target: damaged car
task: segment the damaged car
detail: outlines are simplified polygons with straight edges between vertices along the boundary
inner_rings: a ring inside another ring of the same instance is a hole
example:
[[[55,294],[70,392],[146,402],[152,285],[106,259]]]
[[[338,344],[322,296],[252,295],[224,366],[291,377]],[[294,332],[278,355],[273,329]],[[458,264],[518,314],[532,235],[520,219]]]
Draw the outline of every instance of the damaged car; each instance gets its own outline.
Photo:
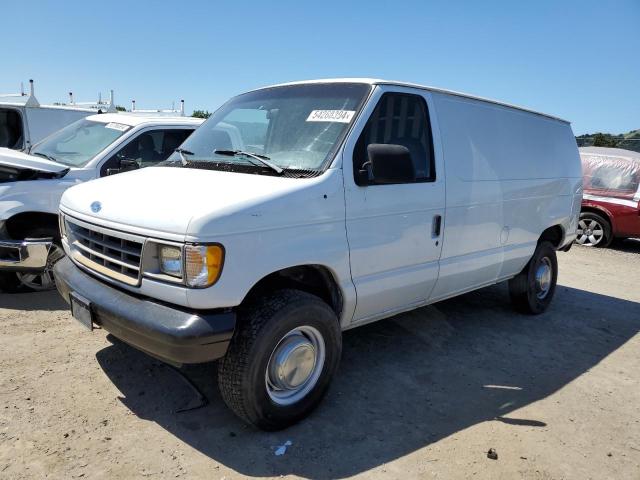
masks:
[[[49,290],[55,286],[51,268],[55,262],[64,256],[60,243],[58,220],[58,205],[63,192],[71,186],[97,178],[156,164],[166,159],[203,121],[178,115],[109,113],[85,117],[54,133],[32,147],[28,153],[0,147],[0,288],[5,292]]]

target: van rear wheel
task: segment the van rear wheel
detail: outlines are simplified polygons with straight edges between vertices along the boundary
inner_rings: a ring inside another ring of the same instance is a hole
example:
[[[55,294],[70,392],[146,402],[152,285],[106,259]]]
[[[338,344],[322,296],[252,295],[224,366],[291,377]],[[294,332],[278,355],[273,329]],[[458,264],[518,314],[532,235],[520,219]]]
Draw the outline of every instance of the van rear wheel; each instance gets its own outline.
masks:
[[[218,363],[218,385],[223,399],[233,412],[246,422],[264,430],[280,430],[306,417],[321,401],[337,369],[341,353],[342,341],[338,319],[329,306],[319,298],[311,294],[295,290],[280,290],[239,312],[238,326],[225,357]]]
[[[524,269],[515,277],[509,281],[509,291],[511,300],[516,309],[523,313],[536,315],[545,312],[552,300],[556,287],[558,273],[556,251],[553,245],[546,240],[538,244],[533,256]]]

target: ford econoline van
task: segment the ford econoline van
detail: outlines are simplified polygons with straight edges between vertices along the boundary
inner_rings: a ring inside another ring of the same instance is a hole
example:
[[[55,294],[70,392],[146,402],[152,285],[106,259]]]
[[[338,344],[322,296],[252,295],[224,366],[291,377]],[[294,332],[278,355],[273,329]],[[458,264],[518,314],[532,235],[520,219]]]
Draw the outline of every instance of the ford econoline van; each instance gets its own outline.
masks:
[[[506,280],[516,309],[536,315],[548,309],[555,292],[558,271],[555,251],[568,248],[575,239],[582,194],[582,174],[577,146],[569,123],[555,117],[463,94],[410,84],[377,80],[348,79],[300,82],[259,89],[232,98],[199,127],[163,165],[90,182],[67,189],[59,206],[63,248],[69,256],[55,265],[56,284],[76,319],[90,330],[97,325],[135,347],[174,365],[218,360],[218,383],[224,401],[242,419],[264,430],[280,429],[307,416],[320,401],[336,372],[341,354],[342,331]],[[230,131],[242,138],[243,149],[234,148]]]

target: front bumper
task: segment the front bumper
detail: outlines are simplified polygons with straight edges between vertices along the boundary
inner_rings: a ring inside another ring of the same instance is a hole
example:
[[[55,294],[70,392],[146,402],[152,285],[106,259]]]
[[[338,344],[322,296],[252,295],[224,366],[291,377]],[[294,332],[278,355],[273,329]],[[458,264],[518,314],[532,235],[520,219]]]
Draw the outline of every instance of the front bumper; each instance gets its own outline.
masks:
[[[155,357],[173,364],[183,364],[207,362],[223,357],[226,352],[234,331],[236,320],[235,312],[215,310],[211,311],[191,310],[156,302],[150,299],[137,297],[101,282],[77,267],[69,258],[65,257],[54,265],[54,273],[58,290],[66,301],[70,302],[69,292],[75,292],[91,302],[93,322],[125,342]]]
[[[23,240],[0,240],[0,270],[9,271],[41,271],[46,267],[47,263],[48,254],[52,244],[52,238],[38,239],[27,239]]]

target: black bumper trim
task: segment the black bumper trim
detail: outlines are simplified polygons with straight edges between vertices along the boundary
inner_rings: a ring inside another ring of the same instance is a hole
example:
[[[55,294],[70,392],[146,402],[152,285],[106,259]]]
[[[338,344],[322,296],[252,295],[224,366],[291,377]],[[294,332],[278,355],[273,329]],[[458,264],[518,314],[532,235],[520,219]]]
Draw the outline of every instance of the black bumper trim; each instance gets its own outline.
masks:
[[[103,283],[80,269],[67,256],[53,266],[58,291],[69,304],[69,293],[73,291],[90,300],[95,323],[123,341],[162,360],[175,364],[202,363],[224,357],[235,328],[236,318],[235,312],[215,310],[191,310],[176,306],[170,306],[133,295]]]

